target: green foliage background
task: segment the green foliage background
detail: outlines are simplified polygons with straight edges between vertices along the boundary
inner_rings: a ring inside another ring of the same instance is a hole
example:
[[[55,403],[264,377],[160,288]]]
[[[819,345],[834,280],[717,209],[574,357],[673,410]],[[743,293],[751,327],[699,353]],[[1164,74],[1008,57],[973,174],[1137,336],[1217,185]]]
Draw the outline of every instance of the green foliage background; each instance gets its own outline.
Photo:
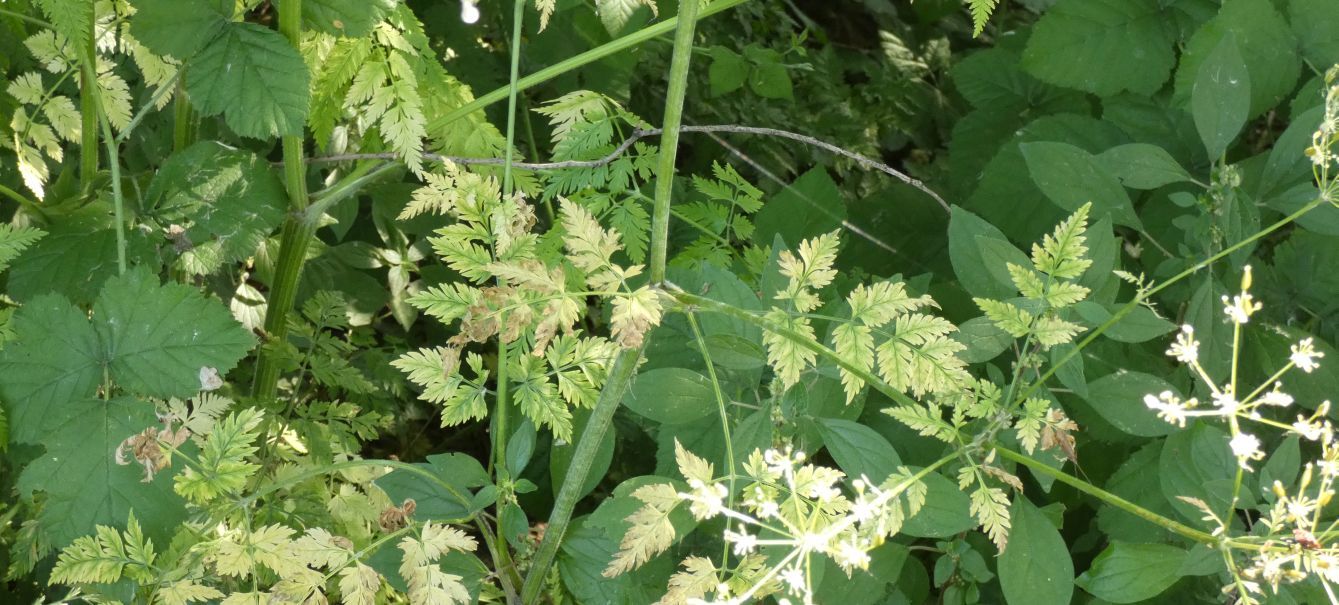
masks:
[[[1284,380],[1299,409],[1267,410],[1284,425],[1339,396],[1338,211],[1330,165],[1307,156],[1334,119],[1325,72],[1339,61],[1339,3],[1332,0],[712,0],[676,43],[680,4],[669,0],[481,0],[478,23],[463,22],[458,0],[12,0],[0,6],[0,280],[0,591],[19,601],[213,602],[252,591],[368,602],[678,603],[688,598],[672,578],[689,555],[713,559],[709,589],[757,576],[722,538],[726,522],[665,510],[656,547],[624,574],[605,574],[635,533],[646,485],[686,486],[676,445],[709,462],[737,499],[752,451],[789,447],[872,485],[916,471],[926,500],[852,577],[831,558],[816,557],[809,580],[820,603],[1028,603],[1222,602],[1245,564],[1186,495],[1230,514],[1231,535],[1246,541],[1276,537],[1260,523],[1279,497],[1270,486],[1306,491],[1302,464],[1323,455],[1317,443],[1262,433],[1267,457],[1242,479],[1223,424],[1199,419],[1183,430],[1158,418],[1142,397],[1166,391],[1210,401],[1208,390],[1164,354],[1181,324],[1193,327],[1207,372],[1260,385],[1306,337],[1325,355],[1318,370]],[[1263,307],[1239,347],[1221,309],[1247,270]],[[1315,575],[1258,596],[1266,603],[1325,603],[1326,580]],[[677,144],[658,130],[681,119]]]

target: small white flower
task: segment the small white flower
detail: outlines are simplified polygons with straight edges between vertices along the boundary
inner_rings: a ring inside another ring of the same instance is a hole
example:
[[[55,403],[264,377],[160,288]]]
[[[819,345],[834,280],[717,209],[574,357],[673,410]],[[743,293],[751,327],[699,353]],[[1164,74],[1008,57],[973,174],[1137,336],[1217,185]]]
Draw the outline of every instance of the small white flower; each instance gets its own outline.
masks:
[[[1274,389],[1261,396],[1258,400],[1262,404],[1280,407],[1286,407],[1292,405],[1295,400],[1291,395],[1281,391],[1281,385],[1275,382]]]
[[[1310,373],[1319,367],[1317,359],[1324,357],[1324,353],[1315,349],[1312,338],[1305,338],[1295,345],[1291,345],[1291,350],[1290,361],[1297,367],[1307,373]]]
[[[836,562],[846,568],[853,568],[867,569],[871,561],[870,557],[865,550],[861,548],[855,543],[854,538],[850,541],[842,542],[838,547],[835,556]]]
[[[1157,395],[1148,394],[1144,398],[1145,405],[1150,409],[1156,412],[1158,417],[1170,423],[1185,427],[1189,409],[1198,404],[1195,398],[1184,402],[1170,391],[1164,391]]]
[[[805,592],[807,584],[804,571],[796,566],[788,568],[780,573],[781,580],[785,583],[792,592],[798,594]]]
[[[1258,302],[1256,302],[1251,294],[1244,292],[1242,294],[1233,296],[1230,300],[1225,294],[1222,298],[1224,306],[1224,313],[1236,324],[1247,324],[1250,316],[1261,309],[1262,305]]]
[[[1178,363],[1189,364],[1195,363],[1198,359],[1199,353],[1199,342],[1193,338],[1193,327],[1187,324],[1182,326],[1181,333],[1178,334],[1176,340],[1165,353],[1177,359]]]
[[[1245,433],[1240,433],[1232,438],[1229,445],[1233,453],[1238,459],[1241,466],[1247,470],[1251,470],[1247,463],[1250,460],[1258,460],[1263,459],[1264,453],[1260,448],[1261,443],[1255,436]]]
[[[1303,437],[1309,440],[1314,441],[1318,440],[1323,434],[1323,428],[1320,424],[1305,419],[1299,416],[1299,418],[1292,426],[1293,430]]]
[[[727,530],[723,536],[727,542],[734,543],[733,552],[738,556],[743,556],[751,553],[757,548],[758,540],[756,536],[749,534],[745,529],[738,532]]]
[[[1235,413],[1241,403],[1236,400],[1235,395],[1230,387],[1226,387],[1213,396],[1213,402],[1221,411],[1223,415],[1230,415]]]

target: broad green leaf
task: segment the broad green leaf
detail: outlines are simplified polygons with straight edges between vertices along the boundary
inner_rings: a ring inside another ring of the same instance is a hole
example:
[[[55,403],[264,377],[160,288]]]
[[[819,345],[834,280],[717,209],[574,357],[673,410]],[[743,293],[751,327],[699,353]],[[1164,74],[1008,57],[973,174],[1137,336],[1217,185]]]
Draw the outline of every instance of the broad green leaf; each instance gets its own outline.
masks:
[[[131,20],[131,34],[148,49],[159,55],[166,55],[181,60],[189,59],[204,45],[221,32],[231,19],[234,3],[215,0],[133,0],[132,5],[137,9]]]
[[[749,65],[739,54],[728,48],[721,46],[717,46],[710,49],[712,60],[708,70],[708,75],[710,90],[710,96],[715,97],[737,90],[745,84],[749,71]]]
[[[1175,330],[1178,326],[1158,316],[1149,307],[1137,306],[1104,332],[1103,336],[1119,342],[1134,343],[1144,342],[1167,334]],[[1100,326],[1112,318],[1125,304],[1102,305],[1098,303],[1084,301],[1074,306],[1080,317],[1092,327]]]
[[[146,193],[146,214],[165,228],[175,224],[185,230],[178,240],[183,256],[217,259],[219,263],[240,260],[252,256],[259,245],[282,221],[287,204],[285,191],[272,170],[254,154],[210,141],[198,143],[169,157],[158,170]]]
[[[992,251],[1010,245],[1006,236],[989,222],[966,210],[954,206],[948,232],[948,242],[950,259],[959,282],[967,292],[977,297],[999,299],[1009,298],[1017,294],[1005,271],[1002,281],[990,268],[997,259],[983,255],[983,247],[979,242],[984,239],[992,240],[997,244]],[[1026,262],[1026,255],[1014,248],[1017,257],[1022,257]]]
[[[1177,426],[1158,418],[1155,412],[1147,407],[1143,400],[1145,395],[1156,395],[1164,391],[1170,391],[1179,395],[1174,387],[1162,379],[1148,374],[1122,370],[1089,383],[1087,400],[1096,412],[1117,428],[1131,435],[1150,437],[1162,436],[1181,430]]]
[[[1127,136],[1112,123],[1083,115],[1063,114],[1037,118],[1020,129],[999,150],[989,162],[982,173],[979,184],[963,206],[989,222],[1017,242],[1036,242],[1072,213],[1054,204],[1033,179],[1028,163],[1020,146],[1032,142],[1064,142],[1094,154],[1129,141]],[[1095,222],[1102,218],[1101,208],[1095,208],[1090,220]],[[1091,189],[1092,185],[1084,183],[1084,191]]]
[[[1080,94],[1053,86],[1040,81],[1021,69],[1016,54],[1001,48],[991,48],[970,55],[955,64],[950,72],[955,86],[970,104],[979,109],[991,109],[1004,108],[1014,110],[1031,107],[1044,112],[1068,109],[1083,101]]]
[[[535,448],[537,433],[535,425],[528,419],[524,419],[508,439],[505,455],[508,472],[513,476],[519,476],[526,467],[530,460]]]
[[[824,168],[818,167],[806,172],[781,191],[774,195],[754,217],[757,241],[770,243],[775,235],[780,235],[786,242],[796,245],[803,240],[829,232],[839,227],[847,215],[844,197],[840,190]]]
[[[1174,63],[1173,32],[1159,0],[1061,0],[1039,19],[1023,54],[1023,67],[1043,81],[1109,97],[1124,90],[1152,95],[1166,80]]]
[[[213,367],[222,376],[233,368],[255,343],[254,337],[236,321],[220,302],[203,297],[196,288],[178,284],[159,285],[158,277],[142,270],[134,270],[108,281],[94,306],[95,323],[105,360],[116,384],[134,393],[158,397],[190,397],[201,390],[201,367]]]
[[[603,435],[580,494],[583,497],[594,489],[604,477],[612,462],[615,449],[616,433],[615,426],[611,426]],[[576,443],[564,443],[554,442],[549,451],[549,469],[553,493],[558,493],[567,475],[576,447]],[[590,409],[573,409],[573,435],[578,442],[582,438],[590,416]]]
[[[989,361],[1005,351],[1014,342],[1014,338],[985,317],[976,317],[958,326],[958,330],[952,334],[954,339],[966,345],[966,349],[958,353],[958,357],[969,363],[980,363]]]
[[[276,31],[252,23],[230,23],[221,34],[204,47],[190,64],[186,77],[186,89],[193,103],[203,115],[210,116],[222,113],[228,126],[239,135],[254,138],[266,138],[283,135],[298,135],[302,133],[308,111],[310,77],[306,65],[297,51]]]
[[[927,490],[926,502],[917,513],[906,520],[902,533],[915,537],[944,538],[974,528],[977,522],[970,512],[970,501],[968,496],[958,488],[957,484],[938,473],[931,473],[922,478]],[[913,473],[921,470],[916,467],[910,467]]]
[[[393,0],[300,0],[303,23],[305,28],[333,35],[354,38],[361,37],[371,33],[374,27],[397,3]]]
[[[1284,99],[1292,92],[1301,68],[1301,61],[1296,49],[1297,41],[1285,20],[1276,10],[1271,0],[1225,0],[1217,16],[1198,30],[1187,42],[1175,78],[1175,98],[1180,102],[1188,102],[1203,65],[1216,50],[1224,37],[1229,33],[1233,34],[1239,51],[1250,77],[1250,117],[1258,116]]]
[[[1023,496],[1016,496],[1010,510],[1011,525],[1008,544],[999,557],[998,570],[1001,586],[1006,602],[1012,605],[1066,605],[1070,603],[1074,585],[1074,570],[1068,547],[1055,526]]]
[[[599,603],[611,605],[641,605],[654,602],[664,594],[673,563],[670,557],[656,557],[634,573],[623,574],[614,578],[603,577],[603,572],[618,550],[619,540],[609,536],[604,528],[591,524],[592,515],[573,520],[562,542],[555,562],[564,587],[572,593],[577,603]]]
[[[18,491],[29,496],[36,491],[46,492],[46,499],[38,519],[52,546],[59,549],[81,535],[91,534],[97,525],[122,526],[132,510],[147,532],[156,542],[163,544],[184,518],[183,501],[173,493],[171,472],[159,472],[150,483],[142,483],[146,473],[139,464],[117,465],[114,461],[116,448],[123,440],[158,424],[153,404],[126,398],[108,401],[88,399],[69,401],[45,410],[48,417],[43,426],[42,444],[46,451],[25,468],[18,480]]]
[[[37,443],[46,436],[43,430],[44,418],[70,402],[91,397],[102,380],[102,356],[97,335],[84,313],[58,295],[46,295],[31,300],[16,312],[12,320],[17,339],[0,351],[0,395],[9,416],[11,439],[17,443]]]
[[[891,444],[881,435],[869,427],[847,420],[827,418],[819,418],[814,422],[826,448],[841,469],[851,478],[867,477],[871,484],[880,484],[901,465],[900,457]]]
[[[626,27],[636,11],[641,8],[649,8],[648,14],[656,8],[655,0],[595,0],[596,11],[610,35],[618,35]]]
[[[1109,215],[1114,223],[1141,229],[1141,223],[1126,192],[1118,179],[1106,170],[1095,156],[1074,145],[1057,142],[1035,142],[1021,144],[1021,150],[1034,181],[1048,199],[1064,210],[1074,212],[1085,203],[1091,202],[1093,221]]]
[[[1205,423],[1196,423],[1188,429],[1175,431],[1165,440],[1159,461],[1159,474],[1163,495],[1177,512],[1194,526],[1204,527],[1203,511],[1180,498],[1184,496],[1199,499],[1216,511],[1225,511],[1231,501],[1237,462],[1228,445],[1229,437],[1221,428]],[[1246,473],[1237,505],[1242,508],[1249,508],[1255,504],[1255,479],[1253,473]]]
[[[1260,470],[1260,485],[1267,488],[1271,487],[1276,480],[1291,491],[1291,486],[1298,476],[1301,468],[1301,455],[1298,435],[1291,435],[1283,440],[1262,466]],[[1267,491],[1265,496],[1273,500],[1272,491]]]
[[[681,424],[702,418],[718,410],[710,380],[698,372],[682,368],[659,368],[642,373],[637,376],[624,400],[624,405],[633,411],[662,424]]]
[[[106,280],[117,272],[117,237],[114,228],[101,228],[98,223],[82,220],[55,225],[48,235],[37,242],[19,256],[10,270],[8,294],[21,302],[41,294],[58,293],[78,304],[91,303]],[[144,233],[137,229],[126,232],[128,264],[156,266],[156,252]]]
[[[1143,190],[1154,189],[1176,182],[1189,182],[1193,179],[1186,170],[1161,147],[1144,143],[1133,143],[1114,147],[1098,155],[1098,161],[1122,181],[1123,185],[1130,188]]]
[[[1288,0],[1288,12],[1292,27],[1299,40],[1303,56],[1312,64],[1318,67],[1339,63],[1339,38],[1334,33],[1339,30],[1339,4],[1328,0]]]
[[[1160,594],[1176,582],[1180,575],[1179,570],[1187,554],[1184,549],[1164,544],[1146,544],[1114,542],[1099,555],[1088,571],[1084,572],[1075,582],[1080,588],[1105,601],[1119,604],[1143,602]]]
[[[1174,515],[1171,504],[1162,496],[1160,483],[1159,460],[1163,443],[1154,441],[1127,455],[1122,455],[1123,461],[1103,486],[1108,491],[1153,512],[1166,516]],[[1097,527],[1113,539],[1138,542],[1166,540],[1170,535],[1166,530],[1128,512],[1109,504],[1102,504],[1098,510]]]
[[[463,453],[429,455],[424,463],[418,463],[414,465],[441,479],[441,483],[399,468],[374,481],[396,505],[407,499],[414,499],[417,507],[416,514],[423,519],[445,520],[465,518],[474,508],[490,505],[491,501],[479,500],[470,489],[489,485],[489,476],[477,460]]]
[[[1230,32],[1225,35],[1211,54],[1202,62],[1191,93],[1192,115],[1209,158],[1217,158],[1225,151],[1246,123],[1250,109],[1251,80],[1235,40],[1235,35]]]
[[[1008,265],[1012,264],[1030,270],[1033,266],[1031,260],[1010,242],[1000,239],[979,234],[976,238],[976,242],[981,258],[985,261],[983,266],[996,282],[1005,285],[1010,289],[1017,293],[1017,287],[1008,270]]]

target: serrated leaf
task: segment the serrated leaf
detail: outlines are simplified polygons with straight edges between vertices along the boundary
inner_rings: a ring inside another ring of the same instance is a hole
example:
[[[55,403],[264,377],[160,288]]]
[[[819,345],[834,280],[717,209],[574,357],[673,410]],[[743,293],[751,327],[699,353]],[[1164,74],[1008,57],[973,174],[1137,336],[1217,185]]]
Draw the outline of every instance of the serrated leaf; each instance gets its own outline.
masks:
[[[286,195],[282,185],[267,164],[250,152],[234,149],[212,141],[198,143],[168,157],[158,170],[147,191],[145,213],[165,228],[176,225],[184,229],[184,233],[176,238],[185,256],[200,256],[203,251],[224,262],[240,260],[253,255],[259,245],[282,221],[286,205]]]
[[[101,227],[98,221],[75,220],[52,227],[48,235],[35,243],[20,255],[10,271],[8,294],[22,302],[40,294],[58,293],[76,303],[87,303],[93,300],[108,277],[116,273],[117,237],[115,230]],[[132,230],[126,233],[126,252],[128,264],[151,266],[157,262],[156,252],[146,236],[140,230]]]
[[[1158,90],[1167,79],[1174,64],[1173,33],[1161,3],[1157,0],[1061,0],[1038,20],[1023,55],[1023,67],[1043,81],[1089,92],[1102,96],[1111,96],[1126,90],[1148,95]]]
[[[308,112],[309,92],[309,75],[306,65],[297,51],[276,31],[251,23],[230,23],[222,33],[203,48],[191,63],[186,75],[186,87],[192,101],[204,116],[223,114],[228,127],[240,135],[253,138],[265,138],[283,135],[301,135]]]
[[[119,526],[133,510],[137,518],[144,520],[146,532],[161,544],[184,516],[182,501],[171,493],[171,475],[163,472],[148,483],[141,483],[145,472],[137,465],[117,466],[114,461],[114,451],[123,440],[157,423],[152,404],[125,398],[110,401],[96,400],[67,401],[47,409],[42,442],[46,452],[24,469],[18,480],[18,489],[27,496],[35,491],[46,492],[47,501],[41,510],[40,522],[53,547],[62,547],[80,536],[92,533],[97,525]]]
[[[374,27],[395,5],[395,0],[301,0],[302,17],[305,28],[323,32],[332,35],[355,38],[364,36],[372,32]]]
[[[159,285],[157,277],[142,270],[135,270],[108,281],[94,306],[95,322],[105,359],[116,384],[135,393],[158,397],[190,397],[201,390],[200,367],[215,367],[221,375],[232,369],[255,343],[254,337],[237,322],[220,302],[204,298],[195,288],[177,284]]]
[[[221,32],[231,19],[233,3],[216,0],[133,0],[132,5],[137,9],[130,21],[130,30],[135,39],[155,54],[169,56],[181,60],[189,59],[204,45]]]
[[[641,7],[648,7],[653,15],[659,14],[654,0],[595,0],[595,8],[603,24],[610,35],[617,35],[621,32],[637,9]]]
[[[43,436],[44,417],[64,404],[91,396],[102,379],[100,348],[97,335],[84,313],[58,295],[47,295],[31,300],[16,312],[12,321],[18,339],[0,351],[0,396],[7,407],[11,423],[11,439],[18,443],[37,443]]]

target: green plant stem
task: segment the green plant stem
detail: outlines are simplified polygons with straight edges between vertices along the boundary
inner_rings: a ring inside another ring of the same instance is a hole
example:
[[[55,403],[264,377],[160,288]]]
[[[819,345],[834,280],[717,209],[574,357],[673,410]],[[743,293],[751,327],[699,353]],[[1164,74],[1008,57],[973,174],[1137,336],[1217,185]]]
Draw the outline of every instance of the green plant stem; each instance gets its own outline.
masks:
[[[304,136],[300,135],[282,136],[282,150],[287,193],[291,212],[286,220],[282,234],[276,269],[263,324],[267,339],[276,342],[283,342],[287,334],[287,317],[295,302],[299,280],[310,243],[315,233],[315,224],[304,219],[304,212],[309,202],[306,181],[306,168],[303,156]],[[279,360],[271,349],[261,348],[251,395],[261,401],[275,398],[280,371]],[[296,49],[301,45],[301,0],[287,0],[279,5],[279,30]]]
[[[89,187],[96,175],[98,168],[98,133],[100,97],[97,85],[96,62],[96,10],[90,6],[89,37],[84,43],[80,89],[81,118],[80,177],[81,186],[85,188]]]
[[[37,203],[31,200],[14,190],[0,184],[0,194],[10,198],[17,202],[21,206],[40,217],[44,217],[45,214]]]
[[[662,125],[662,134],[651,225],[652,235],[650,249],[649,281],[653,284],[660,284],[664,279],[667,259],[668,233],[675,166],[688,73],[692,57],[692,45],[700,4],[699,0],[681,0],[670,69],[666,103]]]
[[[529,605],[538,602],[539,592],[544,584],[548,569],[553,562],[602,440],[635,372],[641,349],[625,349],[616,357],[597,402],[578,441],[566,476],[555,499],[544,538],[533,559],[522,588],[522,604]]]
[[[179,69],[175,95],[173,102],[173,148],[174,152],[183,150],[195,142],[196,134],[195,114],[190,104],[185,88],[184,70],[188,68],[184,66]]]
[[[1202,543],[1213,544],[1219,542],[1217,538],[1206,532],[1185,525],[1177,521],[1169,519],[1107,491],[1025,455],[995,444],[994,449],[1003,458],[1025,466],[1037,473],[1050,477],[1091,496],[1095,497],[1124,511],[1182,536]]]
[[[102,103],[100,95],[95,92],[95,107],[103,133],[103,141],[105,145],[109,163],[111,178],[117,250],[117,260],[118,274],[124,274],[127,268],[125,230],[124,203],[119,162],[118,143],[113,134]]]
[[[517,89],[522,91],[543,83],[565,73],[615,54],[667,33],[676,28],[679,18],[675,17],[652,25],[555,64],[518,80]],[[510,84],[494,90],[434,120],[428,127],[428,132],[434,132],[457,120],[507,98],[510,92]],[[714,15],[749,1],[745,0],[716,0],[702,10],[699,19]]]
[[[1109,319],[1092,331],[1070,351],[1054,364],[1015,399],[1012,405],[1016,406],[1036,391],[1063,366],[1081,353],[1084,348],[1131,312],[1144,301],[1168,287],[1192,275],[1234,252],[1252,243],[1297,220],[1307,213],[1325,203],[1324,198],[1317,198],[1291,214],[1267,227],[1198,263],[1186,269],[1145,292],[1139,293],[1129,302],[1114,313]]]

